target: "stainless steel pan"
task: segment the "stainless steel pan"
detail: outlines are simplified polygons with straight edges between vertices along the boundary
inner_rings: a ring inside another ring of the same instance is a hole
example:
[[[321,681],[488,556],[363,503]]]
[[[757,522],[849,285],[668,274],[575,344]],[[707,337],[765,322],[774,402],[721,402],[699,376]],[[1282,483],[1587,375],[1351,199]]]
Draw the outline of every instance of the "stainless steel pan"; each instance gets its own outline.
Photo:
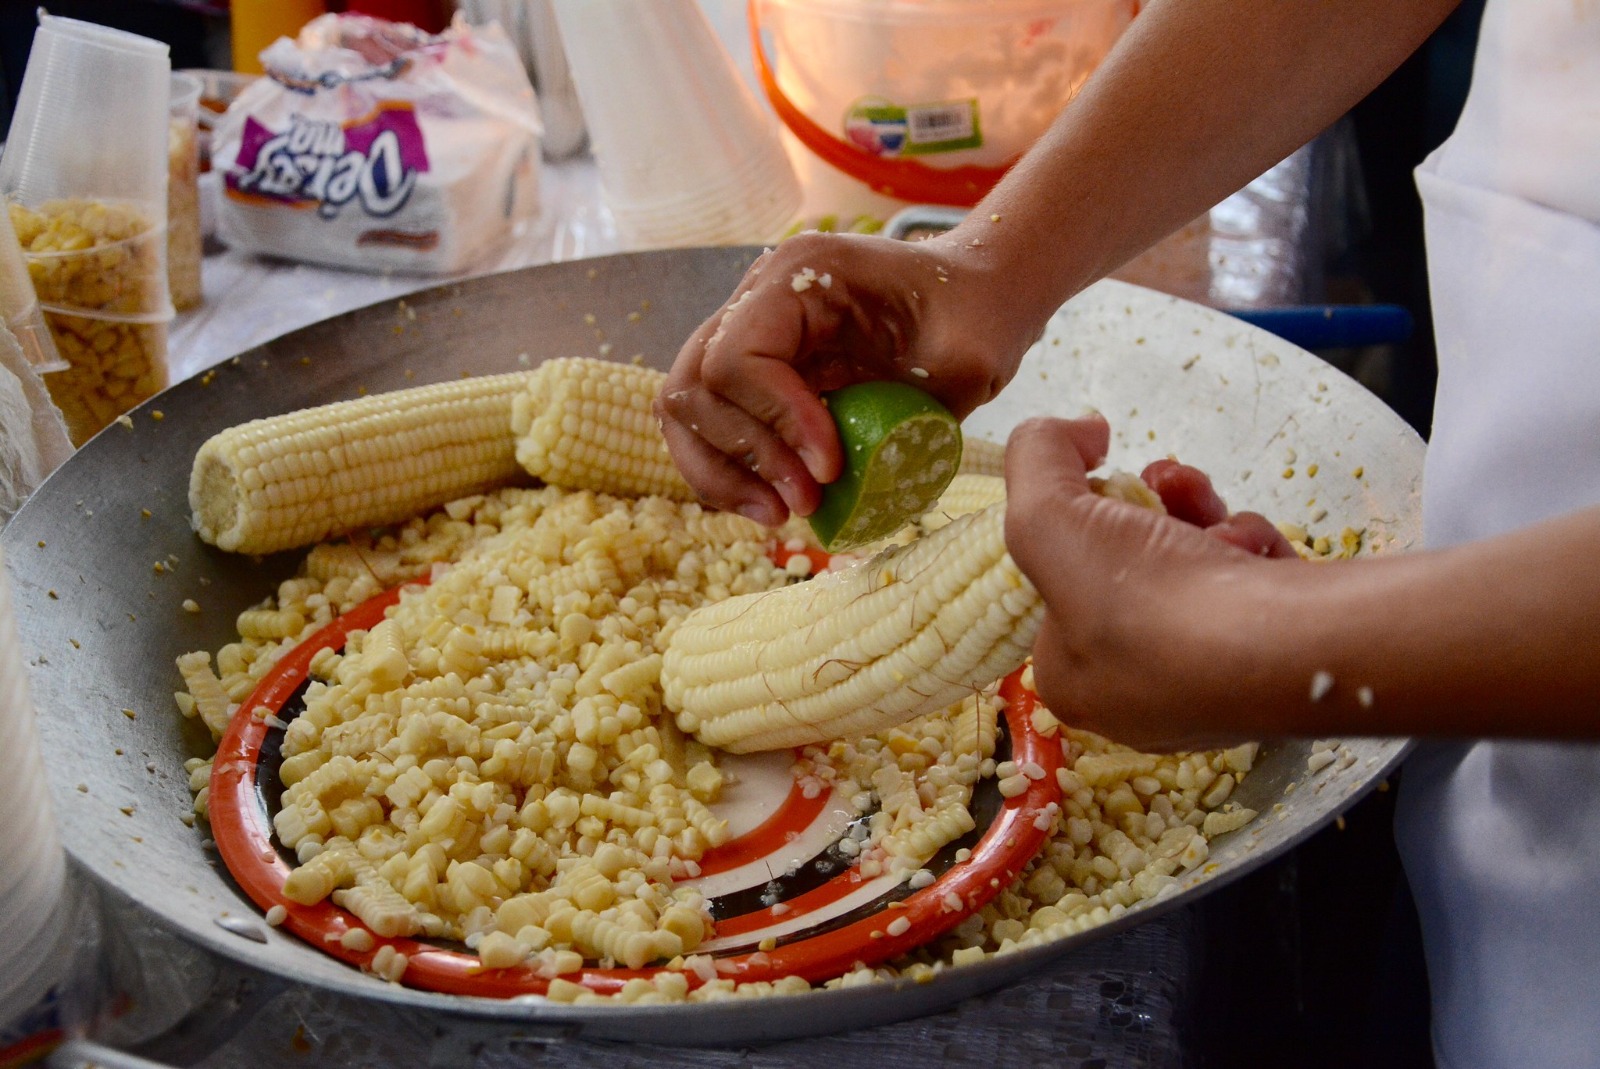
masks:
[[[888,984],[760,1002],[658,1007],[569,1006],[446,997],[380,983],[263,924],[204,845],[206,830],[179,822],[191,805],[182,760],[205,751],[194,727],[174,710],[175,656],[230,641],[234,616],[265,596],[297,566],[296,553],[255,560],[215,552],[191,534],[185,497],[191,457],[207,436],[246,419],[343,398],[474,373],[500,372],[556,356],[602,353],[665,367],[682,339],[732,290],[755,250],[703,249],[636,254],[532,268],[449,285],[336,317],[259,346],[163,393],[89,443],[44,485],[3,532],[53,792],[72,856],[105,888],[127,898],[199,946],[275,977],[485,1024],[500,1021],[596,1037],[685,1044],[742,1044],[851,1029],[928,1013],[1028,975],[1059,955],[1193,900],[1299,843],[1392,769],[1405,748],[1400,741],[1345,740],[1350,763],[1308,773],[1309,741],[1271,745],[1235,797],[1263,812],[1254,825],[1215,843],[1210,863],[1181,892],[1077,937],[939,974],[930,984]],[[1112,462],[1128,468],[1171,451],[1212,471],[1231,504],[1302,522],[1326,508],[1319,530],[1359,527],[1385,553],[1415,541],[1422,444],[1385,405],[1310,355],[1218,313],[1126,285],[1105,282],[1064,307],[1005,395],[969,421],[969,432],[998,439],[1026,415],[1102,409],[1118,429]]]

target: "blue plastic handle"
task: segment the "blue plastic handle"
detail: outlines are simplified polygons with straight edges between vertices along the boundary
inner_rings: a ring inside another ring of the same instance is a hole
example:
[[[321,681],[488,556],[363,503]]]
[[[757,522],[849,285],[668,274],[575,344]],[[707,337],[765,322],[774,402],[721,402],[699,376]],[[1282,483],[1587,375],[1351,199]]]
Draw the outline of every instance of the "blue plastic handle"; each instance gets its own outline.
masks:
[[[1295,306],[1262,310],[1228,310],[1231,315],[1270,332],[1305,349],[1351,348],[1383,344],[1398,344],[1409,338],[1415,326],[1412,314],[1402,306],[1385,304],[1365,305],[1321,305]]]

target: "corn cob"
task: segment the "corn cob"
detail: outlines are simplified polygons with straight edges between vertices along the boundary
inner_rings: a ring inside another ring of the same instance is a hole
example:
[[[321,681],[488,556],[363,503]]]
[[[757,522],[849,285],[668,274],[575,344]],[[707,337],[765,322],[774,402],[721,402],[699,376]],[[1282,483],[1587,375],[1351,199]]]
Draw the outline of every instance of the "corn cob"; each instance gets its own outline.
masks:
[[[682,729],[707,744],[739,753],[796,746],[881,731],[922,715],[941,711],[1025,663],[1045,612],[1040,596],[1005,550],[1003,501],[963,516],[907,545],[893,547],[861,564],[791,587],[729,599],[689,613],[672,635],[662,663],[663,698]],[[1090,483],[1097,493],[1160,511],[1161,501],[1135,476],[1120,474]]]
[[[517,438],[516,458],[526,471],[551,486],[633,496],[657,495],[688,501],[697,499],[673,463],[651,407],[666,375],[653,369],[592,358],[563,358],[545,362],[530,375],[526,389],[516,397],[512,412],[512,429]]]
[[[1005,551],[1002,505],[957,520],[924,539],[889,550],[860,565],[786,589],[729,599],[694,612],[675,631],[665,656],[662,677],[664,697],[682,729],[708,744],[739,752],[795,746],[876,731],[946,707],[1019,666],[1027,656],[1043,614],[1041,599]]]
[[[967,436],[963,442],[963,448],[958,473],[963,474],[1004,477],[1004,444]]]
[[[336,403],[253,421],[218,433],[201,446],[193,464],[189,493],[193,527],[203,539],[229,551],[263,554],[314,543],[353,529],[396,522],[453,499],[512,482],[519,475],[510,423],[513,396],[522,390],[528,372],[473,378]]]
[[[1006,500],[1004,479],[986,474],[958,473],[931,510],[917,524],[923,533],[929,533],[944,526],[954,519]]]

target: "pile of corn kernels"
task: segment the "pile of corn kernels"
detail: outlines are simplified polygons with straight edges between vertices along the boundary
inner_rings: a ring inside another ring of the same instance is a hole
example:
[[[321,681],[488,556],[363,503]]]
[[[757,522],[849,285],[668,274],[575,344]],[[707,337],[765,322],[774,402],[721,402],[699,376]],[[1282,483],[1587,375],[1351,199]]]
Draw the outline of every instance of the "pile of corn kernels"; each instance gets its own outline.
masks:
[[[371,542],[319,545],[271,601],[238,617],[239,642],[179,659],[186,685],[177,702],[218,736],[268,668],[310,633],[384,588],[429,574],[433,582],[408,593],[388,620],[315,661],[305,711],[286,730],[278,837],[302,859],[284,891],[294,901],[333,900],[380,937],[413,933],[462,939],[490,968],[525,963],[551,979],[548,997],[565,1002],[600,998],[567,977],[585,964],[668,965],[655,979],[632,981],[617,998],[632,1002],[693,1001],[807,990],[805,980],[736,984],[694,949],[710,930],[704,899],[676,882],[698,874],[697,859],[727,834],[712,810],[724,781],[714,753],[681,736],[661,709],[654,666],[677,619],[700,603],[795,580],[766,557],[767,532],[741,519],[659,499],[630,500],[544,488],[507,490],[459,501]],[[918,976],[1084,930],[1176,889],[1181,876],[1206,861],[1209,838],[1241,827],[1256,815],[1229,799],[1255,758],[1254,744],[1212,753],[1148,756],[1063,725],[1040,709],[1033,725],[1063,748],[1062,804],[1044,816],[1047,845],[1014,883],[945,938],[889,966],[852,972],[827,986]],[[984,776],[1009,780],[1029,772],[994,758],[999,701],[987,693],[940,714],[866,737],[805,749],[792,770],[806,790],[830,788],[873,817],[853,852],[864,876],[899,871],[916,887],[933,881],[926,860],[972,829],[971,791]],[[197,814],[206,811],[210,762],[189,762]],[[406,962],[388,955],[379,975],[403,980]]]

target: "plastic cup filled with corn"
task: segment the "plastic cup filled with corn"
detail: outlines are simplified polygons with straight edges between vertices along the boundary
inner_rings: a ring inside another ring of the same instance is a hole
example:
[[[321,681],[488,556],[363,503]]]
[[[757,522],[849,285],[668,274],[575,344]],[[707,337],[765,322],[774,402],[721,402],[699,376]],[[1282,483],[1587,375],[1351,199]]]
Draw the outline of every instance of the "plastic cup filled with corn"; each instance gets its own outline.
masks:
[[[69,366],[44,378],[78,446],[123,413],[166,386],[166,324],[173,314],[167,275],[167,195],[172,87],[167,45],[134,34],[41,12],[0,169],[0,185],[36,294],[59,355]]]
[[[167,386],[167,322],[174,313],[168,296],[165,227],[160,214],[139,205],[75,198],[46,201],[32,209],[13,202],[9,209],[45,318],[66,369],[44,376],[53,400],[61,410],[75,445],[81,445],[119,416]]]
[[[172,89],[168,143],[167,228],[167,267],[172,304],[177,311],[185,311],[199,305],[203,298],[201,269],[203,245],[199,184],[201,162],[198,129],[198,118],[204,86],[200,79],[182,72],[172,74]]]

